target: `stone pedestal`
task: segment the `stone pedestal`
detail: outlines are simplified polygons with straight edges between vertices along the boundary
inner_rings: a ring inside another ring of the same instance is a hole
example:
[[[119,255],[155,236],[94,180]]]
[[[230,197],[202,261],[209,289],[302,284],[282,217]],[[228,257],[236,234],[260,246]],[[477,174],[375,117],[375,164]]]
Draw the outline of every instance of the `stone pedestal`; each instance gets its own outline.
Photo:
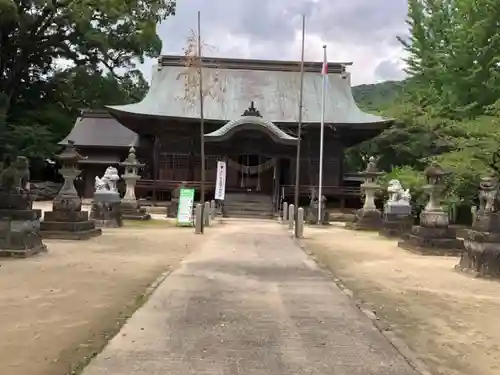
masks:
[[[448,227],[449,221],[448,214],[442,211],[424,211],[420,216],[420,226],[414,226],[409,234],[404,237],[403,241],[399,242],[398,246],[407,250],[423,255],[456,256],[460,255],[463,248],[463,242],[456,238],[456,230]]]
[[[94,222],[89,220],[88,213],[81,210],[82,203],[74,186],[74,181],[80,173],[76,166],[76,162],[84,158],[75,150],[73,142],[68,141],[68,146],[57,158],[62,162],[62,168],[58,171],[64,178],[64,184],[60,191],[53,202],[53,210],[45,212],[43,221],[40,224],[40,233],[43,238],[70,240],[84,240],[101,235],[101,230],[96,228]]]
[[[140,206],[137,201],[133,202],[129,202],[125,200],[121,200],[121,205],[122,219],[127,220],[151,220],[151,214],[147,213],[145,208],[141,207]]]
[[[406,205],[394,203],[390,203],[386,204],[383,216],[382,228],[381,228],[379,233],[387,237],[400,237],[410,232],[413,225],[413,219],[411,215],[411,205]]]
[[[43,238],[69,240],[86,240],[101,235],[102,233],[100,229],[96,228],[94,221],[90,220],[88,212],[79,210],[53,208],[53,211],[45,212],[44,219],[40,224],[41,234]]]
[[[123,226],[122,207],[120,197],[118,193],[113,191],[104,190],[102,191],[95,191],[94,198],[92,204],[90,217],[95,223],[96,227],[118,228]]]
[[[122,218],[128,220],[151,220],[151,215],[147,213],[145,209],[140,207],[140,204],[135,195],[135,189],[137,182],[141,177],[138,173],[140,168],[145,166],[137,160],[134,147],[129,148],[129,156],[119,165],[125,167],[125,173],[120,177],[125,181],[126,189],[121,205]]]
[[[355,217],[353,223],[347,223],[346,226],[347,228],[355,230],[379,230],[382,226],[382,219],[381,212],[377,209],[367,209],[363,208],[356,211]]]
[[[471,230],[468,230],[464,240],[464,247],[459,264],[455,266],[457,270],[470,273],[482,277],[500,277],[500,212],[488,213],[487,214],[479,212],[476,218],[474,225]]]
[[[321,220],[318,220],[319,206],[319,201],[317,200],[312,201],[307,209],[306,218],[306,222],[311,225],[315,225],[319,223],[321,225],[329,225],[329,215],[326,209],[326,199],[323,197],[321,204],[322,205],[321,210],[321,216],[322,216]]]
[[[0,257],[28,257],[48,250],[43,243],[39,232],[41,211],[29,209],[24,210],[10,209],[0,209]]]
[[[384,236],[389,237],[402,237],[410,232],[412,228],[413,224],[413,218],[409,215],[404,215],[389,213],[384,213],[383,218],[382,227],[379,233]]]

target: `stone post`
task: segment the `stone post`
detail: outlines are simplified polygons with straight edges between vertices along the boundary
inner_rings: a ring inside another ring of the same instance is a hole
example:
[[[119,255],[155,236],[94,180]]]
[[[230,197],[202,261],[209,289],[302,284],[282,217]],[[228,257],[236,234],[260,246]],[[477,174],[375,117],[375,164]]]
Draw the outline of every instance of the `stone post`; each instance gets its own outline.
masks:
[[[215,219],[216,215],[216,204],[215,200],[211,200],[210,205],[210,212],[212,220]]]
[[[444,211],[441,205],[442,195],[445,189],[444,179],[449,173],[445,172],[438,164],[434,163],[424,171],[428,184],[424,186],[424,190],[429,196],[429,201],[420,215],[420,225],[412,228],[411,233],[407,235],[404,241],[399,242],[399,246],[411,251],[427,255],[458,255],[464,247],[462,241],[457,239],[455,230],[449,227],[449,218],[448,213]]]
[[[304,210],[302,207],[298,209],[298,219],[296,223],[296,224],[298,227],[297,234],[298,238],[303,238],[304,228]]]
[[[210,201],[209,203],[208,201],[204,203],[204,224],[207,228],[208,227],[210,226],[211,214]]]
[[[293,230],[294,226],[295,219],[294,214],[295,214],[294,210],[295,208],[293,204],[290,204],[288,208],[288,228]]]
[[[144,167],[145,164],[139,163],[136,157],[135,148],[131,147],[129,150],[129,156],[119,165],[125,168],[125,173],[121,176],[125,182],[126,186],[125,194],[121,202],[122,215],[124,219],[135,220],[147,220],[151,219],[151,215],[148,214],[145,209],[140,207],[139,201],[136,199],[135,188],[137,181],[141,179],[139,173],[139,169]]]
[[[288,204],[287,202],[283,202],[282,217],[284,223],[286,223],[288,220]]]
[[[203,208],[202,204],[198,203],[196,206],[195,211],[195,233],[198,234],[203,234],[202,231],[202,219],[203,221],[202,212],[202,208]]]

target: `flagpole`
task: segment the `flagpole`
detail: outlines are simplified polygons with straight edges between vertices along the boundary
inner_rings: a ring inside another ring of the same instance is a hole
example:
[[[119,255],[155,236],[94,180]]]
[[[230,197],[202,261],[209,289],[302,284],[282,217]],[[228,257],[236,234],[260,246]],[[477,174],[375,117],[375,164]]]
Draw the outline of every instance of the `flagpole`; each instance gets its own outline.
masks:
[[[302,17],[302,37],[301,54],[300,77],[299,107],[298,121],[297,142],[296,162],[295,181],[294,213],[295,229],[294,233],[296,238],[300,237],[299,236],[299,225],[297,225],[298,216],[299,196],[300,191],[299,187],[300,183],[300,165],[301,143],[302,114],[303,110],[303,96],[304,74],[304,61],[305,39],[305,14]]]
[[[199,102],[200,110],[200,134],[201,148],[200,152],[201,162],[201,180],[200,193],[201,215],[201,234],[205,233],[204,232],[204,214],[205,192],[205,151],[204,128],[204,107],[203,84],[203,60],[202,55],[201,32],[201,14],[198,10],[197,17],[197,42],[199,70],[198,72],[199,76],[199,94],[200,104]]]
[[[322,224],[322,211],[323,177],[323,160],[324,132],[324,121],[325,113],[326,91],[326,84],[328,76],[328,69],[327,54],[326,50],[327,46],[325,44],[323,47],[324,52],[324,56],[322,70],[322,78],[321,117],[320,140],[319,163],[319,172],[318,205],[318,224]]]

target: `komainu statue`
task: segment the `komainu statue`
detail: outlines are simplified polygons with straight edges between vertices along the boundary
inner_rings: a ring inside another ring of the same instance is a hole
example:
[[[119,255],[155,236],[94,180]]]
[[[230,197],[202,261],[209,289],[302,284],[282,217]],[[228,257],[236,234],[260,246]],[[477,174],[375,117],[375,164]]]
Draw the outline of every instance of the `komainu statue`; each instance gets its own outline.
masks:
[[[467,231],[464,241],[464,245],[465,249],[461,256],[460,262],[455,268],[461,271],[471,272],[478,276],[500,277],[500,188],[497,175],[482,177],[479,187],[479,195],[480,205],[476,215],[471,229]]]

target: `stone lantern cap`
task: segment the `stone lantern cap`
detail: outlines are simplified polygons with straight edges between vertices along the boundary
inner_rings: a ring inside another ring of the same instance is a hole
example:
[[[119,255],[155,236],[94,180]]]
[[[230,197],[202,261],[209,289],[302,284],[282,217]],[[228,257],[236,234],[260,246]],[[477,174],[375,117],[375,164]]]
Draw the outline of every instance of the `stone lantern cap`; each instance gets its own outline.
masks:
[[[131,167],[135,167],[140,168],[145,166],[145,164],[141,163],[137,160],[135,148],[132,146],[129,150],[129,154],[126,159],[122,162],[121,161],[120,166]]]
[[[361,176],[368,177],[375,177],[379,176],[383,174],[383,172],[380,172],[378,168],[377,163],[378,159],[373,156],[371,156],[368,161],[369,161],[366,168],[363,172],[360,173]]]
[[[59,154],[54,157],[63,163],[72,163],[76,164],[77,163],[81,160],[83,160],[87,158],[78,153],[74,145],[74,141],[70,140],[68,140],[65,149]]]
[[[449,174],[451,173],[446,171],[436,162],[434,162],[426,168],[424,172],[425,176],[430,178],[435,177],[441,177]]]

